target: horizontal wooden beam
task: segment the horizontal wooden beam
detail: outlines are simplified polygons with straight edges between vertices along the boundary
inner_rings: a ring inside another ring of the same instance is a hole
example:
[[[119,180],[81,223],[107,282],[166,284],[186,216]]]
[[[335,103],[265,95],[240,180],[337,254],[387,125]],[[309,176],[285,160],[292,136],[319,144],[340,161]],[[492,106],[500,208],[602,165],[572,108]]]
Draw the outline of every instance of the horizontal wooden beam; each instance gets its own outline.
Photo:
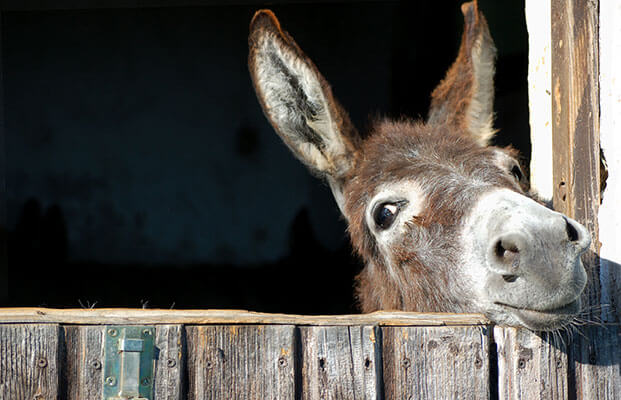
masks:
[[[416,313],[392,311],[380,311],[368,314],[348,315],[329,315],[313,316],[261,313],[242,310],[177,310],[155,309],[59,309],[37,308],[0,308],[0,323],[48,323],[85,325],[132,324],[256,324],[334,326],[353,325],[406,326],[448,326],[487,325],[491,322],[480,314]]]

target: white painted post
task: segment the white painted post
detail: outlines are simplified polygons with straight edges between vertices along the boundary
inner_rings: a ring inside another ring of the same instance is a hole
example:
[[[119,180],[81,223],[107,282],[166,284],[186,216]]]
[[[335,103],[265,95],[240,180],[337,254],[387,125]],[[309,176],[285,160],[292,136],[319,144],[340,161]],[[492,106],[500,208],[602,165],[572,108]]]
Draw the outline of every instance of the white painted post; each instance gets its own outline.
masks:
[[[528,84],[531,137],[532,148],[530,169],[531,173],[531,186],[544,200],[551,200],[553,195],[552,128],[551,79],[551,5],[550,0],[525,0],[525,12],[527,28],[529,36],[529,59]]]
[[[600,75],[600,144],[607,162],[608,170],[608,177],[598,216],[600,229],[599,236],[602,246],[600,252],[601,261],[600,274],[600,280],[602,291],[601,304],[610,304],[614,308],[604,307],[602,314],[602,320],[610,322],[619,322],[619,314],[621,310],[621,242],[621,203],[621,0],[607,0],[600,2],[599,29]]]

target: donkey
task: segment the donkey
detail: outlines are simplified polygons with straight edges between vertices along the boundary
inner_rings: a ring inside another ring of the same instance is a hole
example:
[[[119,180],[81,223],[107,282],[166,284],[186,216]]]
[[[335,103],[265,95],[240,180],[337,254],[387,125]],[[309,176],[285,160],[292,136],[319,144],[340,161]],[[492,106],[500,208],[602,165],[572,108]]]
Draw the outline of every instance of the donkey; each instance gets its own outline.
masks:
[[[259,10],[252,19],[249,37],[249,68],[256,93],[265,114],[284,143],[313,173],[326,180],[348,225],[348,230],[354,249],[366,263],[356,279],[356,294],[362,313],[383,309],[425,312],[482,312],[495,323],[538,330],[555,330],[571,322],[581,308],[580,296],[586,284],[586,273],[579,257],[590,245],[590,234],[583,225],[546,207],[532,194],[513,149],[489,146],[493,134],[493,77],[496,51],[485,19],[475,1],[461,5],[465,26],[457,58],[433,93],[427,121],[406,120],[379,120],[364,138],[359,134],[322,75],[269,10]]]

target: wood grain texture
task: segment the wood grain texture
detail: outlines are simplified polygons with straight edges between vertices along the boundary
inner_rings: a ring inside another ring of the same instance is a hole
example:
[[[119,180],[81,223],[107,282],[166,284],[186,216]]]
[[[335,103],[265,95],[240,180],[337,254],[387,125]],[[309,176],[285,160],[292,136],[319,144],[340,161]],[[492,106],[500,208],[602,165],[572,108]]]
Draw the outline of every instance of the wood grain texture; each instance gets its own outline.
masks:
[[[105,332],[105,326],[64,326],[64,345],[63,376],[64,398],[70,400],[93,399],[100,399],[102,395],[103,351],[103,339]]]
[[[229,325],[227,326],[186,326],[188,357],[188,398],[192,400],[208,399],[295,399],[295,377],[296,359],[295,326],[267,326]]]
[[[597,217],[600,200],[599,88],[598,39],[598,12],[596,2],[585,0],[552,0],[552,42],[553,116],[554,176],[555,188],[553,200],[554,208],[579,221],[587,227],[592,236],[591,252],[583,257],[588,274],[589,282],[583,298],[587,306],[599,306],[601,293],[599,261],[597,255],[599,248],[599,230]]]
[[[490,397],[489,330],[483,327],[439,328],[428,329],[416,327],[382,327],[383,369],[385,395],[387,399],[484,399]]]
[[[581,332],[580,339],[573,342],[570,349],[570,379],[574,379],[576,399],[621,400],[621,327],[617,326],[591,326],[579,328]]]
[[[412,312],[382,311],[366,314],[313,316],[261,313],[242,310],[175,310],[153,309],[58,309],[36,308],[0,308],[0,323],[51,323],[92,325],[97,324],[117,325],[182,324],[192,325],[205,324],[257,324],[334,326],[340,325],[421,326],[445,326],[486,325],[491,322],[480,314],[416,313]]]
[[[378,327],[366,326],[338,326],[334,327],[300,327],[301,334],[302,360],[302,400],[330,399],[356,400],[365,399],[376,399],[381,397],[381,363],[380,332]]]
[[[62,381],[63,397],[69,400],[100,399],[102,395],[103,370],[104,362],[104,336],[107,328],[103,326],[64,326],[64,353]],[[183,351],[183,328],[179,325],[163,325],[157,327],[155,339],[156,351],[154,393],[157,399],[176,400],[182,399],[182,375],[184,358]]]
[[[585,312],[580,318],[590,323],[601,320],[609,324],[619,324],[619,310],[608,308],[608,304],[616,304],[619,293],[615,291],[614,271],[600,269],[598,212],[601,199],[599,116],[599,2],[590,0],[552,0],[552,18],[553,140],[555,152],[554,179],[556,186],[554,197],[554,207],[584,224],[592,234],[591,251],[583,257],[589,280],[583,296]],[[594,326],[587,326],[569,349],[569,393],[577,398],[589,398],[606,399],[619,398],[621,379],[619,372],[618,328],[601,329]],[[602,310],[602,287],[608,294]],[[609,350],[614,351],[615,358],[610,358]]]
[[[156,399],[161,400],[180,400],[184,399],[183,387],[185,356],[185,331],[182,325],[161,325],[156,327],[155,343],[157,350],[157,355],[155,365],[155,371],[154,394]]]
[[[59,399],[59,362],[58,358],[59,350],[59,326],[55,324],[41,324],[39,325],[0,325],[0,399],[26,399],[30,400]]]
[[[568,379],[567,349],[560,337],[549,339],[547,334],[539,335],[527,330],[514,328],[500,327],[494,327],[494,339],[497,345],[498,363],[498,385],[499,399],[525,400],[538,398],[549,399],[567,399],[569,394]],[[549,342],[554,340],[554,344]]]

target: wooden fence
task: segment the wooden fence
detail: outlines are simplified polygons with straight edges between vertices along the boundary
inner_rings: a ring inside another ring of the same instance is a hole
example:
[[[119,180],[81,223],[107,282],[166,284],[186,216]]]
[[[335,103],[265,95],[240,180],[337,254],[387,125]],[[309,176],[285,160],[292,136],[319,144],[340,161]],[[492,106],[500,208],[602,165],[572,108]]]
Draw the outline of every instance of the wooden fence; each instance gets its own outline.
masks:
[[[429,314],[380,312],[366,315],[336,316],[302,316],[235,311],[131,310],[114,309],[90,310],[0,309],[0,399],[120,399],[121,379],[108,368],[109,356],[119,353],[107,351],[106,342],[120,343],[124,326],[139,326],[138,333],[151,338],[140,350],[147,352],[147,343],[153,343],[151,367],[142,363],[135,381],[148,399],[522,399],[544,398],[553,399],[581,398],[574,374],[576,369],[567,365],[567,338],[552,338],[524,330],[491,326],[484,317],[474,314]],[[594,384],[600,399],[621,399],[621,388],[618,370],[620,342],[597,343],[599,351],[608,354],[608,364],[601,367],[612,372]],[[606,329],[606,336],[619,338],[619,327],[595,328],[591,335]]]

